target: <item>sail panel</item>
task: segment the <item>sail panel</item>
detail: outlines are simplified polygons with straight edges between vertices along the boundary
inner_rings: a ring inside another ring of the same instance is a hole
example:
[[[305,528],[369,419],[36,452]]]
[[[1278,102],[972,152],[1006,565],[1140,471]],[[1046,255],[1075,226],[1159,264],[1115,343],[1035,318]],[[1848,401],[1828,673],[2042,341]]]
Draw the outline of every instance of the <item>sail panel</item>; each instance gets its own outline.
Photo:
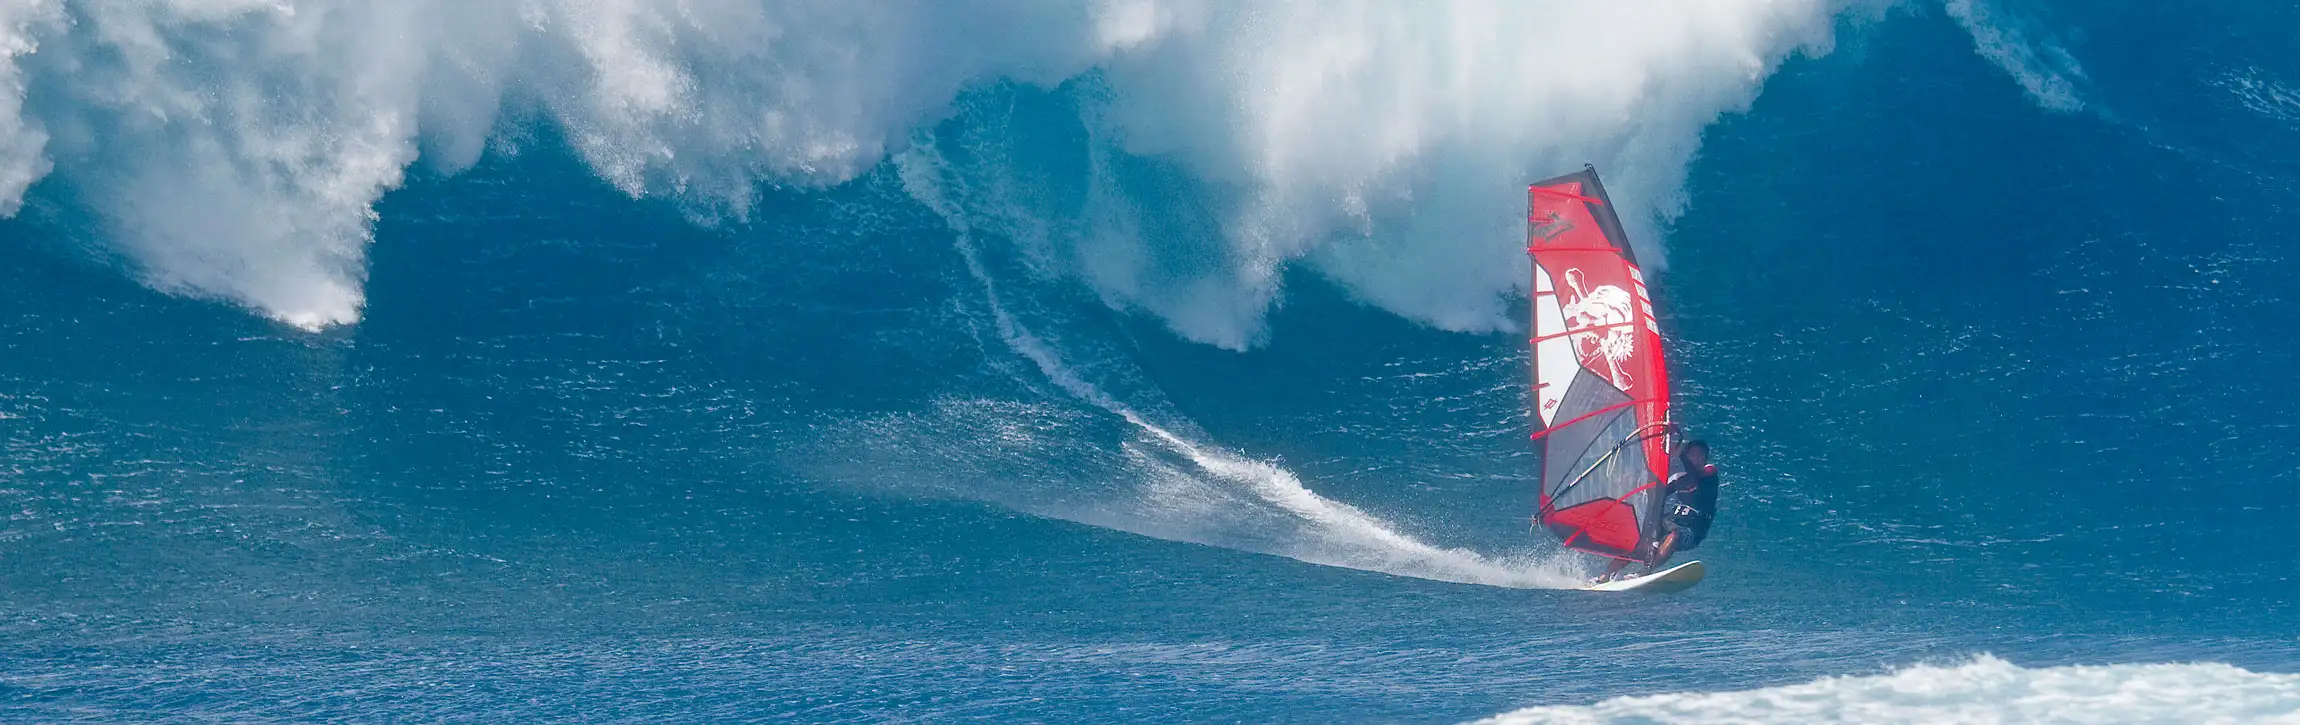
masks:
[[[1643,560],[1659,529],[1661,483],[1669,472],[1668,387],[1660,338],[1650,298],[1630,245],[1593,168],[1535,184],[1529,188],[1528,251],[1533,261],[1534,405],[1543,462],[1537,521],[1569,547],[1606,556]]]

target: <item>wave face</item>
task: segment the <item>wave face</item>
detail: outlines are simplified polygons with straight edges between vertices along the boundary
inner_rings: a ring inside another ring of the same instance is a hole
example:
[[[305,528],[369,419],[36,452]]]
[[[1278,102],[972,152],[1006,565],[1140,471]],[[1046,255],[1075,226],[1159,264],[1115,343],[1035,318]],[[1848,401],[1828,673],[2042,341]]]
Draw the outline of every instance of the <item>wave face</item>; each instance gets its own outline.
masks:
[[[2026,669],[1989,656],[1960,666],[1918,666],[1887,675],[1827,678],[1807,684],[1738,692],[1695,693],[1619,698],[1594,705],[1532,708],[1477,721],[1487,725],[1521,725],[1666,722],[1681,723],[1914,723],[1959,722],[2087,723],[2283,722],[2300,719],[2300,676],[2255,673],[2224,665],[2136,665]]]
[[[419,159],[451,173],[539,128],[566,139],[593,172],[630,196],[670,196],[705,218],[748,218],[760,188],[843,184],[872,168],[971,88],[1003,82],[1068,89],[1091,161],[1086,176],[1034,177],[1012,164],[972,172],[1011,178],[959,212],[983,217],[1020,214],[1052,225],[1043,241],[1115,305],[1157,313],[1188,338],[1237,348],[1255,341],[1286,266],[1304,261],[1366,301],[1453,330],[1504,328],[1503,295],[1523,289],[1501,248],[1478,241],[1507,231],[1517,183],[1530,171],[1600,162],[1625,180],[1617,193],[1648,222],[1674,214],[1684,168],[1709,120],[1746,105],[1770,70],[1793,51],[1825,49],[1834,10],[1830,2],[1720,2],[1651,7],[1493,1],[1410,8],[1388,3],[1222,3],[1181,0],[935,3],[538,0],[518,3],[181,1],[126,3],[15,3],[0,20],[0,212],[18,209],[37,180],[98,218],[94,237],[158,289],[226,300],[307,329],[357,320],[377,204]],[[1170,184],[1125,183],[1114,164],[1169,166]],[[1046,188],[1084,185],[1084,200],[1045,207]],[[1178,212],[1196,219],[1188,229],[1162,226]],[[1461,240],[1431,255],[1429,239]]]
[[[2286,717],[2300,649],[2300,593],[2287,570],[2300,377],[2300,259],[2300,67],[2288,5],[1960,0],[1935,3],[1163,2],[346,2],[0,2],[0,393],[0,721],[156,721],[1460,721],[1506,713],[1560,719],[1829,717]],[[1714,444],[1727,484],[1701,587],[1676,597],[1601,598],[1566,590],[1600,565],[1532,531],[1520,184],[1598,162],[1644,244],[1683,421]],[[2151,694],[2177,685],[2226,695],[2183,705]]]

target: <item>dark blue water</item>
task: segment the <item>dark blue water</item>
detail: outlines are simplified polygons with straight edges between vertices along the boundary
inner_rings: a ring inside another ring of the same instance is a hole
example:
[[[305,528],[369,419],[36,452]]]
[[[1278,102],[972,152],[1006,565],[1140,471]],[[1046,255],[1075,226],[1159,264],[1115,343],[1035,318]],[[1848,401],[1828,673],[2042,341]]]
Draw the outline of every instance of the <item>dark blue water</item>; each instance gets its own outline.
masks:
[[[1153,214],[1174,242],[1120,286],[1095,277],[1093,241],[1047,246],[990,220],[968,183],[1037,178],[1022,211],[1085,208],[1092,193],[1057,183],[1101,165],[1131,190],[1219,185],[1154,160],[1100,157],[1078,115],[1097,82],[976,86],[911,141],[923,148],[825,188],[768,184],[736,218],[657,196],[634,201],[586,165],[575,133],[512,113],[515,137],[456,174],[421,164],[377,205],[359,322],[307,332],[153,279],[87,199],[111,187],[69,174],[37,184],[0,237],[0,718],[15,721],[1052,721],[1443,722],[1634,695],[1782,688],[1833,675],[1872,707],[1810,719],[2183,718],[2208,705],[2175,697],[2138,704],[2054,689],[2058,710],[2021,710],[2009,692],[2091,672],[2222,703],[2207,685],[2268,698],[2235,718],[2292,717],[2300,673],[2300,582],[2294,581],[2300,270],[2289,250],[2300,221],[2300,14],[2267,6],[1987,5],[2081,101],[2055,109],[1984,52],[1955,3],[1839,18],[1832,51],[1788,58],[1747,108],[1707,125],[1664,236],[1660,298],[1682,416],[1715,445],[1728,482],[1703,585],[1677,597],[1602,597],[1556,589],[1583,566],[1531,532],[1523,335],[1432,327],[1303,262],[1278,268],[1280,297],[1237,350],[1192,334],[1193,281],[1236,260],[1179,201]],[[1865,701],[1856,683],[1916,664],[1946,679],[2008,677],[2019,687]],[[2100,670],[2079,667],[2197,661],[2249,669]]]

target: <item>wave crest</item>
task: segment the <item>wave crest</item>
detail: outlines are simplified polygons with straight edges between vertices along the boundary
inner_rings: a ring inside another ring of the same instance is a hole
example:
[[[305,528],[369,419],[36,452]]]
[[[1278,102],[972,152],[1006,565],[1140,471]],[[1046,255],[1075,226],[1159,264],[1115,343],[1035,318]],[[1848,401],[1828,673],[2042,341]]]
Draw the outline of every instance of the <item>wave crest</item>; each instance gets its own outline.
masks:
[[[1669,213],[1702,126],[1749,101],[1769,69],[1798,48],[1823,48],[1839,0],[1732,0],[1659,6],[1492,0],[1425,6],[1378,2],[1102,0],[1078,7],[1021,0],[956,4],[931,2],[540,0],[512,3],[219,0],[107,3],[36,0],[0,9],[0,212],[15,209],[36,179],[52,175],[99,219],[100,235],[160,289],[233,301],[280,319],[311,327],[357,320],[376,203],[420,156],[450,173],[475,163],[498,132],[536,122],[551,126],[601,177],[632,196],[673,196],[707,216],[746,216],[758,186],[840,184],[874,168],[969,89],[1005,81],[1094,88],[1076,108],[1104,162],[1088,175],[1040,180],[1100,187],[1110,202],[1064,234],[1100,251],[1072,270],[1116,305],[1154,311],[1189,338],[1238,348],[1252,344],[1286,266],[1304,262],[1369,302],[1446,329],[1502,328],[1502,296],[1523,283],[1511,270],[1517,186],[1529,177],[1594,160],[1614,172],[1614,193],[1642,224]],[[1143,168],[1169,169],[1180,185],[1122,178]],[[1183,230],[1151,223],[1180,215],[1200,219]],[[1159,266],[1195,255],[1179,272]]]

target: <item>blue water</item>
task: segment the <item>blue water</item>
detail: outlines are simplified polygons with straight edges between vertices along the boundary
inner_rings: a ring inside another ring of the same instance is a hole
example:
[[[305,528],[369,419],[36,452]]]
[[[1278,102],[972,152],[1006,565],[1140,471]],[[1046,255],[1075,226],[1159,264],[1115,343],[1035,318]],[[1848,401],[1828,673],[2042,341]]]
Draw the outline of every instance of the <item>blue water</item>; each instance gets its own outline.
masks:
[[[1727,484],[1702,586],[1669,598],[1600,597],[1555,589],[1589,567],[1527,529],[1535,455],[1526,443],[1524,336],[1504,323],[1522,260],[1512,216],[1479,223],[1498,233],[1416,241],[1417,219],[1477,208],[1437,160],[1404,174],[1417,194],[1372,198],[1363,224],[1383,245],[1253,246],[1253,184],[1189,159],[1229,149],[1098,127],[1098,105],[1162,60],[960,79],[840,170],[674,153],[619,178],[590,125],[515,89],[475,146],[428,115],[405,179],[377,187],[371,237],[310,252],[340,200],[262,181],[311,181],[300,162],[228,145],[221,177],[169,170],[209,162],[197,128],[149,127],[72,82],[136,74],[135,52],[101,50],[99,7],[44,6],[74,23],[28,26],[21,117],[43,123],[53,164],[0,229],[0,715],[8,721],[1078,721],[1447,722],[1660,693],[1720,693],[1872,678],[1921,664],[2045,683],[2088,666],[2215,662],[2243,669],[2167,670],[2283,696],[2238,719],[2300,712],[2300,628],[2293,560],[2300,351],[2300,54],[2288,45],[2300,14],[2268,3],[1960,3],[1817,9],[1826,43],[1780,54],[1747,99],[1693,110],[1682,173],[1600,127],[1546,152],[1595,158],[1644,212],[1681,415],[1716,446]],[[1891,712],[1907,720],[2037,716],[1986,690]],[[270,22],[239,10],[175,31],[170,42],[211,51]],[[2153,711],[2076,691],[2056,713],[2179,721],[2181,697]],[[179,215],[227,241],[198,246],[150,230],[151,214]],[[740,67],[692,60],[698,84],[761,93]],[[235,55],[216,54],[182,83],[222,85]],[[294,93],[293,73],[249,59],[259,84]],[[1575,167],[1512,161],[1520,182]],[[757,186],[729,198],[705,188],[726,176]],[[1279,204],[1326,204],[1316,186]]]

